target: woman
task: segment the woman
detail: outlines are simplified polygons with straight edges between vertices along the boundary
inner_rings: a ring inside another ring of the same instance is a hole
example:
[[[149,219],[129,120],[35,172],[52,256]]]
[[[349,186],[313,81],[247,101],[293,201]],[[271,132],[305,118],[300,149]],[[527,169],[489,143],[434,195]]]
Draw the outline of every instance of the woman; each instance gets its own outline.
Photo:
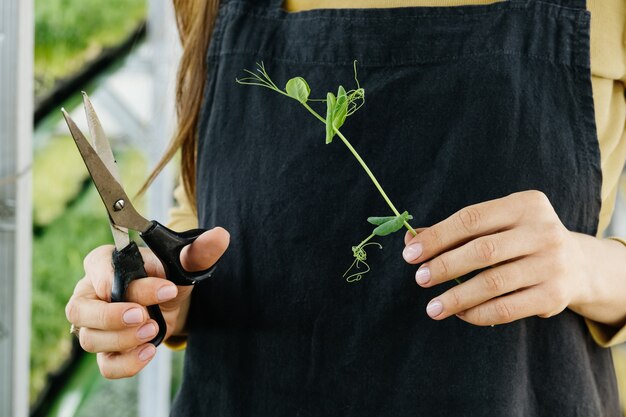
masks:
[[[131,284],[128,303],[110,304],[110,247],[99,248],[86,257],[86,277],[80,281],[67,309],[68,320],[79,327],[82,347],[97,354],[101,372],[110,379],[134,375],[151,359],[155,349],[147,343],[157,332],[142,306],[160,303],[166,318],[170,345],[187,340],[185,379],[172,409],[175,416],[217,415],[224,416],[402,416],[619,416],[613,361],[605,346],[626,340],[626,247],[617,240],[599,238],[611,215],[617,181],[625,160],[623,67],[599,59],[593,89],[590,79],[589,17],[584,0],[445,1],[445,7],[425,8],[429,1],[324,1],[311,11],[304,0],[222,1],[216,25],[217,2],[175,2],[185,50],[181,66],[178,102],[180,129],[166,160],[181,147],[183,181],[188,199],[196,201],[199,225],[211,229],[181,255],[187,269],[204,269],[221,259],[215,278],[192,289],[169,284],[152,254],[144,251],[149,278]],[[369,254],[373,271],[357,284],[347,284],[340,276],[351,261],[348,249],[369,231],[363,219],[388,212],[385,205],[342,144],[323,145],[323,126],[299,107],[268,90],[235,85],[234,78],[261,60],[279,85],[294,76],[305,76],[317,97],[352,81],[352,60],[359,60],[359,79],[367,94],[367,104],[342,127],[395,201],[414,215],[414,224],[426,227],[415,237],[385,239],[383,252]],[[623,24],[622,1],[589,2],[610,21]],[[617,50],[623,54],[620,31],[616,31]],[[593,118],[595,96],[599,123]]]

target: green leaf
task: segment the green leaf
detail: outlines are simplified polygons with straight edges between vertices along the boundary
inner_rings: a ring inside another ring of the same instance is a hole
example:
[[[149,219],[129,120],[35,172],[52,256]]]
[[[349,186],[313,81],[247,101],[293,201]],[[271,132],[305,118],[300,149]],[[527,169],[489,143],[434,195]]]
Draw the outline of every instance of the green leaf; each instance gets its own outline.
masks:
[[[367,221],[372,224],[375,225],[381,225],[384,223],[394,219],[398,217],[396,216],[385,216],[381,217],[368,217]],[[406,211],[400,215],[405,221],[412,220],[413,216]]]
[[[403,227],[403,221],[402,217],[395,217],[395,218],[375,228],[372,233],[378,236],[386,236],[399,230]]]
[[[311,91],[309,86],[305,80],[301,77],[296,77],[291,79],[287,82],[285,90],[290,97],[295,99],[301,103],[306,103],[309,97]]]
[[[337,130],[343,125],[347,117],[348,109],[348,97],[346,91],[343,86],[339,86],[337,97],[337,101],[335,107],[333,115],[333,125]]]
[[[373,234],[379,236],[386,236],[399,230],[403,227],[405,221],[411,220],[413,217],[406,211],[399,216],[379,217],[372,217],[368,218],[368,221],[373,224],[379,224],[378,227],[374,229]]]
[[[327,106],[326,129],[326,144],[331,144],[332,140],[335,135],[332,122],[333,122],[333,116],[336,104],[336,98],[333,93],[328,92],[327,97]]]
[[[335,135],[335,129],[339,129],[343,124],[347,118],[349,99],[348,101],[348,96],[344,88],[341,85],[338,90],[338,94],[336,98],[330,91],[327,95],[327,105],[326,128],[326,144],[331,143]]]
[[[368,217],[367,221],[372,224],[378,226],[383,224],[391,220],[393,220],[398,216],[385,216],[383,217]]]

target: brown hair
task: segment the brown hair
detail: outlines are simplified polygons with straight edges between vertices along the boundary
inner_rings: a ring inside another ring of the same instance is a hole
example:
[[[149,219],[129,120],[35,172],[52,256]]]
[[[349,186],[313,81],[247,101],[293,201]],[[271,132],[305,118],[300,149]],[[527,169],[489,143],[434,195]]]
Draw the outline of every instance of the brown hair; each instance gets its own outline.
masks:
[[[140,192],[144,191],[174,156],[179,149],[181,150],[181,174],[185,191],[192,204],[195,200],[196,190],[195,173],[196,169],[197,125],[206,79],[206,55],[214,25],[219,5],[219,0],[173,0],[179,33],[183,49],[177,77],[176,98],[176,110],[178,122],[177,130],[165,153],[151,174]]]

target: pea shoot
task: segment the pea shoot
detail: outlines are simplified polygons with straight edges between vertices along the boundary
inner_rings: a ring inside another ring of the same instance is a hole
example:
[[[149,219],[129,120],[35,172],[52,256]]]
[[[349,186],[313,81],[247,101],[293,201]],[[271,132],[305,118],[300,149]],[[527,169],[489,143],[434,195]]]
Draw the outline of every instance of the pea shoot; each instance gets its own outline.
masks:
[[[245,85],[264,87],[297,101],[302,105],[315,117],[325,125],[325,142],[330,145],[335,137],[339,138],[355,157],[372,181],[394,214],[393,216],[375,217],[370,217],[366,220],[375,227],[370,235],[360,243],[352,248],[354,260],[352,264],[343,275],[347,282],[356,282],[361,280],[364,274],[368,273],[371,269],[366,261],[367,257],[366,247],[375,246],[382,250],[382,245],[371,240],[376,236],[383,237],[396,232],[405,227],[415,236],[416,232],[408,222],[413,218],[407,211],[400,213],[391,201],[374,175],[367,165],[340,130],[347,118],[360,109],[365,104],[365,91],[360,85],[357,74],[356,61],[354,61],[354,69],[356,88],[348,91],[343,86],[339,86],[336,94],[328,92],[325,99],[310,99],[311,90],[305,79],[301,77],[294,77],[287,82],[284,90],[280,89],[272,80],[267,72],[263,63],[257,63],[256,71],[243,70],[248,76],[235,81],[240,84]],[[326,117],[324,118],[309,105],[310,102],[319,102],[326,103]]]

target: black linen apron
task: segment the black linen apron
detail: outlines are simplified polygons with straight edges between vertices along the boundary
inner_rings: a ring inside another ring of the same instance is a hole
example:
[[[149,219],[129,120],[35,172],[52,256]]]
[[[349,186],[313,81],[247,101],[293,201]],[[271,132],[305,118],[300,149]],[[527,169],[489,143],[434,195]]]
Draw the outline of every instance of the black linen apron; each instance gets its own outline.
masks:
[[[353,60],[358,60],[359,79],[366,92],[366,104],[341,129],[365,159],[399,209],[411,212],[414,226],[430,226],[466,206],[531,188],[545,192],[568,230],[595,235],[600,205],[601,175],[590,80],[589,19],[584,0],[509,1],[483,6],[424,8],[319,10],[289,14],[281,9],[281,0],[230,1],[223,3],[208,55],[208,81],[199,129],[197,188],[200,224],[204,227],[224,226],[231,233],[231,245],[212,280],[198,285],[193,294],[183,385],[174,404],[173,416],[266,416],[270,417],[323,416],[543,416],[618,417],[619,410],[611,353],[594,344],[581,317],[568,310],[548,320],[534,317],[495,327],[477,327],[452,318],[436,323],[424,313],[427,302],[454,284],[422,289],[414,281],[415,268],[402,261],[403,233],[378,240],[385,248],[368,252],[372,271],[356,284],[348,284],[341,276],[352,261],[351,248],[372,232],[366,217],[392,214],[351,154],[339,140],[324,145],[324,126],[297,103],[264,88],[237,85],[234,80],[262,60],[271,76],[281,87],[291,76],[304,76],[313,88],[312,97],[324,97],[340,85],[354,88]]]

